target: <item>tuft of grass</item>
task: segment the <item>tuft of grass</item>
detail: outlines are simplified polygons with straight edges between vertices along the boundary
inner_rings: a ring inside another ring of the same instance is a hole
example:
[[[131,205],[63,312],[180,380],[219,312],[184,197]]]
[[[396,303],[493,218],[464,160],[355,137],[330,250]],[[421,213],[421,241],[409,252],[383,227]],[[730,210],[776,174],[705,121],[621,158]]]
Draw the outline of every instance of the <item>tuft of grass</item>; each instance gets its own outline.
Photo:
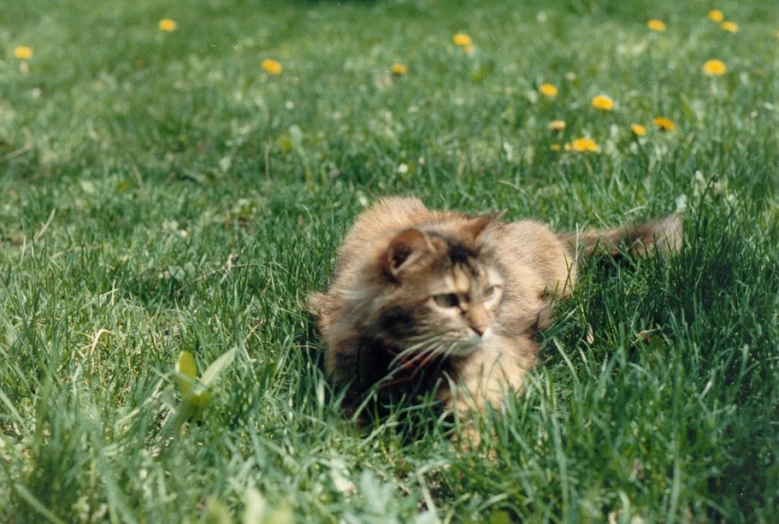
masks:
[[[193,6],[182,1],[68,5],[35,0],[3,6],[0,22],[0,149],[0,520],[14,522],[248,520],[277,519],[360,522],[651,520],[772,521],[779,508],[779,410],[779,235],[776,40],[769,6],[730,2],[718,6],[741,30],[727,34],[695,3],[547,2],[262,2],[218,0]],[[685,246],[677,256],[623,261],[603,257],[583,264],[580,285],[541,340],[545,362],[529,375],[526,393],[483,419],[484,447],[468,453],[456,450],[449,439],[458,427],[436,418],[434,405],[399,402],[379,421],[357,429],[340,410],[341,391],[333,390],[321,369],[319,339],[302,306],[308,291],[326,287],[339,241],[357,214],[379,195],[415,193],[430,206],[474,212],[505,209],[507,218],[535,217],[562,230],[630,222],[679,211],[686,226]],[[211,389],[211,400],[199,416],[171,431],[182,404],[174,366],[181,351],[191,352],[201,370],[232,349],[236,356]],[[563,145],[583,136],[594,140],[599,153],[566,152]],[[700,68],[711,57],[727,63],[726,75],[709,79]],[[595,112],[589,101],[601,93],[616,101],[613,112]],[[651,125],[658,115],[673,120],[676,130],[665,134]],[[451,43],[456,32],[471,36],[472,54]],[[283,64],[281,75],[267,74],[259,65],[267,58]],[[12,53],[18,45],[30,46],[34,56],[21,63]],[[553,101],[537,92],[543,82],[559,88]],[[662,35],[646,29],[650,17],[667,23]],[[163,17],[177,21],[173,33],[157,29]],[[407,74],[393,77],[390,67],[397,61],[408,66]],[[647,137],[633,137],[631,123],[647,126]],[[547,128],[552,119],[567,122],[561,134]]]

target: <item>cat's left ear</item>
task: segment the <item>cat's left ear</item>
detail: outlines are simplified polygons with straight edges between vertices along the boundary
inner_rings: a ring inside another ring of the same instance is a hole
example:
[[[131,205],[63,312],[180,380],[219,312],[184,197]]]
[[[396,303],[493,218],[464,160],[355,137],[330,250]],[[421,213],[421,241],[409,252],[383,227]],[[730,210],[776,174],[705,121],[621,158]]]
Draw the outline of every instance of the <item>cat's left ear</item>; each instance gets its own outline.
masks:
[[[501,211],[494,213],[482,215],[479,215],[468,220],[463,229],[475,240],[478,240],[487,227],[494,222],[498,221],[505,211],[501,209]]]
[[[385,269],[394,276],[398,275],[402,269],[412,262],[425,252],[433,250],[430,243],[424,232],[414,228],[409,228],[397,234],[391,242],[388,249],[385,260]]]

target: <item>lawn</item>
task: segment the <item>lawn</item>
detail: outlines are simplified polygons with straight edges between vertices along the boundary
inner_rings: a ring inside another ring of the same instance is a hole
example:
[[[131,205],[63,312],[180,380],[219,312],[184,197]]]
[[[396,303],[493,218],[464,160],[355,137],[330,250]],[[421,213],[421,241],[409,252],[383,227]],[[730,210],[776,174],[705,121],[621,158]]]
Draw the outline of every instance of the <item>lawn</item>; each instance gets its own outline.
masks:
[[[773,522],[779,511],[779,46],[776,6],[768,2],[738,2],[504,1],[205,1],[63,2],[6,2],[0,13],[0,522],[287,522],[429,522],[442,521],[535,522]],[[360,429],[345,418],[318,358],[321,343],[303,306],[307,292],[326,288],[339,241],[357,214],[381,195],[416,194],[432,207],[479,212],[506,210],[505,219],[539,218],[562,230],[638,221],[678,211],[686,224],[685,246],[674,256],[618,262],[604,256],[583,265],[580,285],[541,340],[543,363],[529,375],[526,394],[479,421],[486,438],[477,450],[459,451],[450,442],[453,427],[435,419],[434,405],[407,403],[392,405],[388,417]],[[184,350],[194,356],[200,374],[221,355],[232,355],[201,400],[183,393],[176,363]],[[737,28],[708,19],[715,7]]]

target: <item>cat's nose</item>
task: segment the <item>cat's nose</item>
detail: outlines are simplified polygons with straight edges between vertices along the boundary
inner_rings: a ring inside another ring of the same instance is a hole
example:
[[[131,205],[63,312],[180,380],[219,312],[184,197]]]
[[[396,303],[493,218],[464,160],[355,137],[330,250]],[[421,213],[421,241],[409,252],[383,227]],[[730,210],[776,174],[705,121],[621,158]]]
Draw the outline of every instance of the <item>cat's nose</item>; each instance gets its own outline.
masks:
[[[478,325],[476,326],[471,326],[472,330],[476,332],[479,336],[483,336],[486,331],[489,327],[486,325]]]

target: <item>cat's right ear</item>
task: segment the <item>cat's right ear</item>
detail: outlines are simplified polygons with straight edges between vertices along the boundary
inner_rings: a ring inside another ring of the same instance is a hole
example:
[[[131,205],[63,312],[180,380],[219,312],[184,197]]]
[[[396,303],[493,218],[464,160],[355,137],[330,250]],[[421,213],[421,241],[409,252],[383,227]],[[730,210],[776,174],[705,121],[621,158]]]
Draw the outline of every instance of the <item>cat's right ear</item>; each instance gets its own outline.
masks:
[[[409,228],[396,235],[390,243],[385,260],[385,270],[392,275],[396,276],[406,267],[425,252],[433,250],[425,234],[420,230],[413,228]]]
[[[499,220],[505,211],[500,211],[498,212],[476,216],[470,219],[461,229],[469,234],[474,240],[478,240],[479,238],[489,225]]]

